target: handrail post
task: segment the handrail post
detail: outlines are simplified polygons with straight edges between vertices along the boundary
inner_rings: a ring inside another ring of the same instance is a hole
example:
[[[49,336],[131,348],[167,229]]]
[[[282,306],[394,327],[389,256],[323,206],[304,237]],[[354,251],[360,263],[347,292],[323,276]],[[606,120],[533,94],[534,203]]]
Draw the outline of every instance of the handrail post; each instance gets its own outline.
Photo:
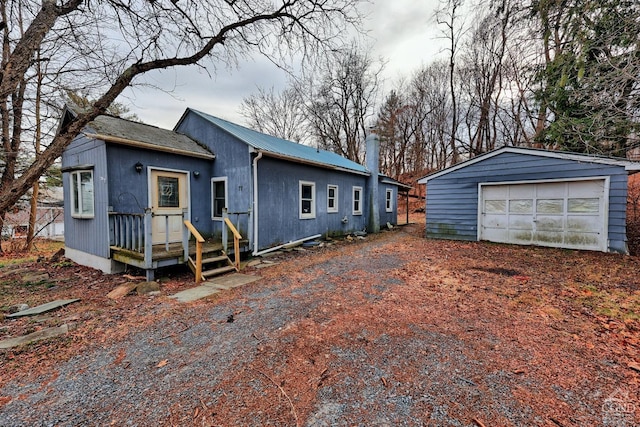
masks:
[[[151,209],[145,207],[144,214],[144,264],[146,269],[152,269],[152,239],[151,235],[152,225],[152,214]]]
[[[183,247],[183,252],[184,262],[188,262],[189,252],[189,243],[190,233],[188,227],[185,226],[183,229],[182,243]],[[187,209],[183,208],[182,220],[183,224],[184,224],[187,219]]]
[[[196,242],[196,256],[195,267],[196,283],[200,283],[202,280],[202,251],[203,247],[204,239],[191,223],[189,220],[186,219],[182,222],[191,233],[194,237]]]
[[[197,239],[196,242],[196,284],[200,283],[202,279],[202,248],[203,242],[202,244],[201,240]]]
[[[234,236],[234,268],[239,272],[240,262],[240,258],[239,242],[242,237],[237,230],[231,221],[225,217],[224,222],[229,229],[230,229]]]
[[[250,246],[254,245],[253,244],[253,229],[252,214],[252,210],[250,207],[247,212],[247,225],[248,241]]]
[[[236,269],[236,271],[239,271],[240,267],[240,250],[239,239],[234,233],[234,265]]]
[[[166,215],[165,213],[165,249],[168,253],[169,249],[169,233],[170,235],[169,226],[169,215]]]
[[[227,254],[228,246],[228,234],[226,222],[228,218],[228,209],[225,207],[223,207],[222,212],[223,221],[222,224],[222,231],[221,235],[223,251]]]

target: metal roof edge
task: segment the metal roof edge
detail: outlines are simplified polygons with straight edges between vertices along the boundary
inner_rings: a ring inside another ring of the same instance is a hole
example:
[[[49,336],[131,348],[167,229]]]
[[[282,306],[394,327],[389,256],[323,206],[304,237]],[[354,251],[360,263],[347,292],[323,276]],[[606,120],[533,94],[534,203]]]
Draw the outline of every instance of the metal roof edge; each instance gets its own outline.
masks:
[[[183,115],[179,122],[180,123],[189,111],[192,112],[224,132],[232,136],[245,144],[254,152],[261,152],[270,157],[291,161],[302,164],[307,164],[326,169],[334,170],[366,176],[372,175],[364,166],[352,161],[351,162],[363,168],[363,171],[339,166],[323,162],[316,162],[312,160],[302,158],[281,153],[277,153],[266,149],[252,143],[236,133],[209,119],[209,117],[228,123],[231,126],[239,127],[255,133],[263,135],[270,138],[274,138],[290,144],[298,144],[294,142],[260,132],[218,117],[212,116],[206,113],[190,108],[188,108]]]
[[[379,178],[380,182],[381,182],[398,186],[408,190],[413,189],[413,186],[406,184],[403,183],[393,178],[387,176],[381,173],[379,173]]]
[[[263,149],[259,149],[254,147],[247,143],[253,149],[252,151],[257,153],[261,152],[266,156],[294,162],[302,164],[306,164],[314,166],[321,168],[333,170],[355,174],[365,176],[370,176],[371,174],[369,171],[365,172],[352,169],[345,168],[320,162],[315,162],[313,161],[292,156],[288,156],[280,153],[276,153]]]

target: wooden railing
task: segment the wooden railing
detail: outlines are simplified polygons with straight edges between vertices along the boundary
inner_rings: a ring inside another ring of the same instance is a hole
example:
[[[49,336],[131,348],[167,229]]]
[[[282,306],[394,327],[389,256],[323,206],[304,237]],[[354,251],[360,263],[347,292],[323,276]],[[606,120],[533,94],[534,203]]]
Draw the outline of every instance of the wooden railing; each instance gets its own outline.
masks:
[[[150,228],[150,214],[132,213],[127,213],[109,212],[110,246],[114,246],[136,252],[143,253],[146,240],[146,235],[145,231]]]
[[[224,221],[229,230],[231,231],[234,237],[234,258],[233,263],[237,272],[240,268],[240,241],[242,237],[228,217],[224,217]],[[226,252],[226,246],[223,238],[223,246],[225,246],[225,254]]]
[[[203,277],[202,274],[202,260],[203,244],[205,240],[196,229],[189,220],[184,220],[184,224],[194,237],[196,242],[196,253],[195,268],[196,284],[201,282]]]
[[[164,217],[165,229],[169,230],[169,217],[174,216],[180,216],[184,219],[186,216],[186,208],[181,213],[163,214],[152,213],[151,209],[146,208],[143,213],[131,213],[109,212],[109,232],[110,246],[142,254],[144,258],[144,263],[141,267],[148,270],[154,268],[153,257],[152,221],[153,217]],[[184,260],[188,260],[188,241],[189,233],[185,228],[182,238],[182,244],[184,252]],[[169,252],[169,234],[167,231],[164,244],[166,252]]]

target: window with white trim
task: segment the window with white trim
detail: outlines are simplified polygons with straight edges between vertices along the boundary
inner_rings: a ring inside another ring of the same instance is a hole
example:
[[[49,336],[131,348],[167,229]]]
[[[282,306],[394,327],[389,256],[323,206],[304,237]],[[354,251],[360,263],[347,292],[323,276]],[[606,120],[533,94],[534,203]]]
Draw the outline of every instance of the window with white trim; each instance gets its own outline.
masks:
[[[77,170],[70,173],[71,213],[72,217],[79,218],[94,218],[94,193],[93,170]]]
[[[327,213],[337,213],[339,209],[338,204],[338,185],[327,185]]]
[[[211,189],[212,211],[212,219],[222,219],[223,215],[223,210],[227,205],[227,177],[221,178],[211,178]]]
[[[316,214],[315,199],[315,182],[299,181],[299,219],[310,219],[315,218]]]
[[[362,215],[362,187],[357,186],[353,186],[353,209],[352,211],[353,215]]]
[[[393,212],[393,206],[394,208],[393,201],[393,190],[391,189],[387,189],[386,192],[386,202],[385,206],[386,208],[386,212]]]

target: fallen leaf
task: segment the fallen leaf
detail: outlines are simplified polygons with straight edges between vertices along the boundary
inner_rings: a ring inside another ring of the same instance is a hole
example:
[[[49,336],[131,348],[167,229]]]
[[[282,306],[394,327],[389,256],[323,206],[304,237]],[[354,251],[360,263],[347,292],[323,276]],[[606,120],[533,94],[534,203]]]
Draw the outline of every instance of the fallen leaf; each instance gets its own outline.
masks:
[[[168,359],[165,359],[161,361],[155,366],[158,368],[160,368],[166,366],[168,363]]]
[[[635,371],[640,372],[640,364],[634,362],[630,362],[628,365],[629,368]]]

